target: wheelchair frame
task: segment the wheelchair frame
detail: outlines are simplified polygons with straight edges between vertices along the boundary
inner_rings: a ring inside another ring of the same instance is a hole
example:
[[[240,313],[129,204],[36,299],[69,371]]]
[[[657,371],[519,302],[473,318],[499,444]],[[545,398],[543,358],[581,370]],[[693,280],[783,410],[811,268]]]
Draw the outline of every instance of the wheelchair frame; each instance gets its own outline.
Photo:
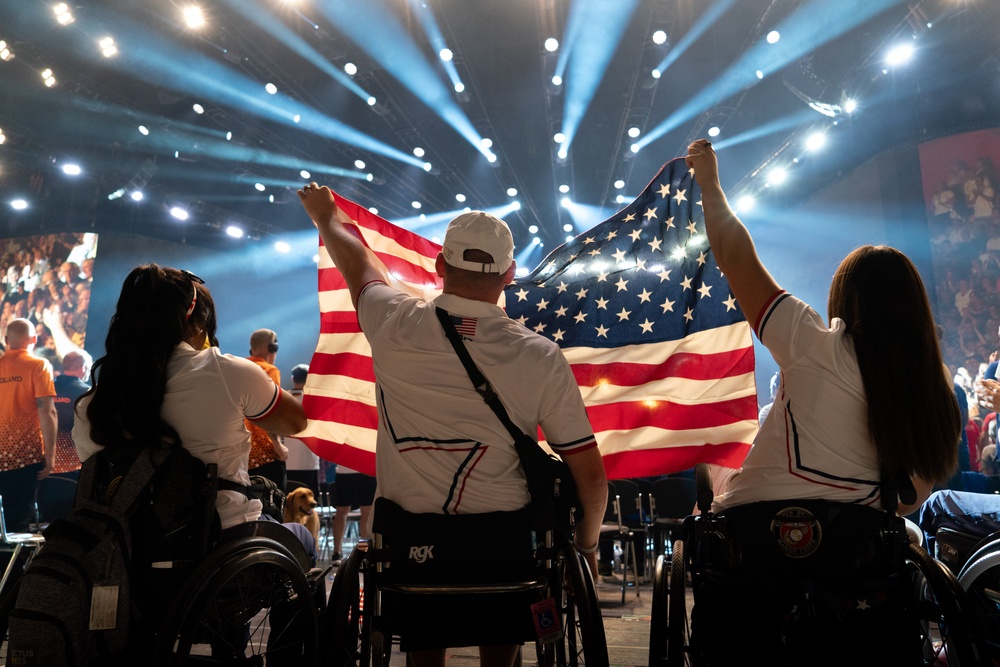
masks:
[[[572,545],[555,551],[554,559],[547,561],[543,578],[509,584],[474,586],[423,584],[382,586],[379,582],[380,563],[370,555],[381,546],[377,534],[374,541],[361,541],[338,571],[333,583],[323,634],[330,637],[333,667],[388,667],[393,646],[400,639],[386,628],[381,617],[381,595],[383,590],[412,595],[439,595],[517,592],[544,590],[554,599],[562,630],[559,640],[547,642],[536,641],[535,646],[539,667],[607,667],[609,662],[603,624],[594,582],[585,561]]]
[[[670,562],[660,555],[654,570],[653,598],[650,635],[649,666],[655,667],[708,664],[707,659],[692,647],[686,600],[687,579],[690,575],[697,602],[697,593],[705,583],[706,572],[699,560],[700,545],[707,540],[726,540],[726,517],[711,513],[712,492],[707,468],[699,465],[699,515],[689,516],[684,523],[684,539],[676,541]],[[986,649],[977,621],[970,612],[968,601],[956,578],[944,564],[935,560],[920,546],[908,542],[903,556],[905,585],[912,595],[904,607],[912,613],[914,635],[919,636],[924,664],[976,665],[984,664]]]

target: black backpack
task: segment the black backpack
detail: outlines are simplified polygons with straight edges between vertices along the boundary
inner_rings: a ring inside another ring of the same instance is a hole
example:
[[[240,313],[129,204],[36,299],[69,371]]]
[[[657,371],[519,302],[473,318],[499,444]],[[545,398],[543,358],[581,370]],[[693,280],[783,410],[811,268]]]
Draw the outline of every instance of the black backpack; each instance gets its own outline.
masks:
[[[142,448],[123,474],[117,474],[104,453],[90,457],[82,466],[76,504],[68,516],[52,523],[44,532],[45,542],[22,576],[14,610],[10,613],[7,664],[20,666],[105,665],[126,664],[130,630],[139,614],[130,585],[133,557],[138,550],[146,557],[153,536],[133,534],[133,527],[150,525],[148,519],[129,523],[133,514],[155,516],[160,496],[176,497],[176,487],[188,488],[177,470],[193,471],[192,477],[204,476],[210,486],[215,480],[207,466],[181,447],[158,446]],[[188,544],[217,532],[217,516],[214,525],[197,526],[194,537],[169,525],[162,526],[183,537],[180,550],[182,557],[197,557]],[[214,516],[214,494],[207,495],[213,501],[212,512]]]

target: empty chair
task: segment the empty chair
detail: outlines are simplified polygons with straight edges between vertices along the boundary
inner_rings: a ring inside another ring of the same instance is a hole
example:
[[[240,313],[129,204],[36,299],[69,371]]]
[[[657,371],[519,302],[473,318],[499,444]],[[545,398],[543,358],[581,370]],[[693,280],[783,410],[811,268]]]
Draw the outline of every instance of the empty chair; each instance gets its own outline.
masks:
[[[654,549],[654,554],[670,553],[670,548],[674,541],[680,538],[684,519],[693,513],[697,497],[696,481],[692,478],[684,477],[663,477],[652,482],[652,507],[653,521],[652,526]]]

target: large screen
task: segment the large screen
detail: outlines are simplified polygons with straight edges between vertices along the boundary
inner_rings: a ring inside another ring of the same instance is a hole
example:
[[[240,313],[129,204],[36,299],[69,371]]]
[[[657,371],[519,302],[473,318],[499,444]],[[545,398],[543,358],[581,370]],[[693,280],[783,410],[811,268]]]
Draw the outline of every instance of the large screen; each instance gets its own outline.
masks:
[[[33,354],[49,359],[58,374],[64,354],[74,349],[86,349],[86,334],[94,263],[97,251],[97,233],[58,233],[43,235],[0,239],[0,288],[3,294],[0,316],[0,333],[5,332],[9,320],[25,317],[35,325],[37,340]]]
[[[1000,129],[988,129],[955,135],[921,144],[919,148],[924,197],[930,228],[931,248],[936,288],[936,316],[942,331],[942,343],[945,360],[951,372],[975,378],[980,368],[1000,346],[1000,199],[998,193],[997,166],[1000,162]]]

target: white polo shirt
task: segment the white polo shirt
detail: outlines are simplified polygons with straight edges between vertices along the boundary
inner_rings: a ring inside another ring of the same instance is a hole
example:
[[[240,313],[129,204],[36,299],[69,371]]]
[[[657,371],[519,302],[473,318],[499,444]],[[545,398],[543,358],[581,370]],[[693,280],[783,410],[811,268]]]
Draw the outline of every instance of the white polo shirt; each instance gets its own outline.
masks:
[[[800,300],[783,291],[771,298],[762,311],[756,325],[758,337],[771,353],[781,370],[781,381],[776,398],[744,463],[742,471],[730,480],[726,494],[716,498],[715,511],[756,501],[802,498],[817,498],[879,506],[880,470],[876,451],[869,432],[866,398],[852,340],[847,336],[844,322],[836,317],[828,328],[816,311]]]
[[[515,424],[534,437],[540,424],[552,449],[565,456],[596,446],[579,389],[559,346],[508,318],[498,305],[442,294],[431,303],[407,295],[378,281],[365,286],[358,303],[359,322],[372,348],[379,419],[376,457],[377,495],[389,498],[409,511],[465,514],[518,509],[529,503],[527,487],[511,435],[475,390],[435,313],[435,304],[462,320],[458,328],[474,361],[493,386]]]
[[[216,348],[197,351],[183,341],[175,349],[167,368],[167,385],[161,412],[163,419],[175,428],[185,448],[204,463],[217,463],[219,477],[246,485],[250,483],[247,470],[250,447],[250,435],[243,422],[244,417],[258,419],[270,413],[280,400],[280,390],[258,365],[245,359],[222,353]],[[216,505],[223,528],[259,518],[262,507],[260,500],[250,500],[238,492],[219,491]],[[90,426],[85,411],[89,396],[78,403],[73,432],[73,438],[82,461],[103,448],[89,439]]]

